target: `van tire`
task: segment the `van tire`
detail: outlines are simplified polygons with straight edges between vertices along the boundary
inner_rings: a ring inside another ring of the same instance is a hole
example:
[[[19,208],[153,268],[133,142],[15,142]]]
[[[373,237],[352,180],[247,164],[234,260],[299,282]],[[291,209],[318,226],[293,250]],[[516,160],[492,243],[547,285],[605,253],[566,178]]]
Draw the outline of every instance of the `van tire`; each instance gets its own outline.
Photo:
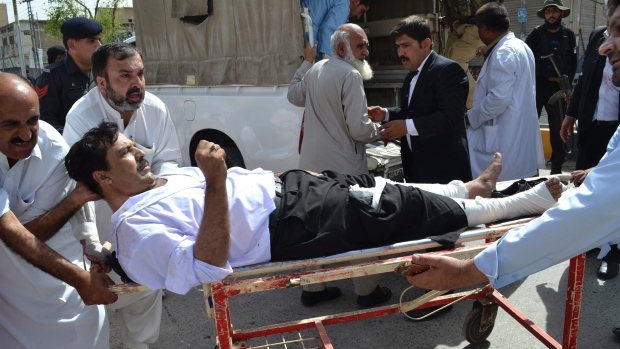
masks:
[[[238,148],[234,145],[223,145],[222,147],[226,154],[226,162],[227,168],[238,167],[246,169],[245,164],[241,153]]]

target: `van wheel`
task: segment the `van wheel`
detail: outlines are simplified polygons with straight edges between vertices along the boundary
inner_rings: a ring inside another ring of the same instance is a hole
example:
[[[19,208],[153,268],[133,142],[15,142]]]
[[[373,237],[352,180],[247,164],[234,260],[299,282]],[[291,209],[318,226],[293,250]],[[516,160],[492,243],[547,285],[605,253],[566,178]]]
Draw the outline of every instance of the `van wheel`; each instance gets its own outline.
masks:
[[[238,148],[234,145],[228,145],[224,144],[222,147],[226,154],[226,164],[228,168],[235,167],[246,168],[242,155]]]

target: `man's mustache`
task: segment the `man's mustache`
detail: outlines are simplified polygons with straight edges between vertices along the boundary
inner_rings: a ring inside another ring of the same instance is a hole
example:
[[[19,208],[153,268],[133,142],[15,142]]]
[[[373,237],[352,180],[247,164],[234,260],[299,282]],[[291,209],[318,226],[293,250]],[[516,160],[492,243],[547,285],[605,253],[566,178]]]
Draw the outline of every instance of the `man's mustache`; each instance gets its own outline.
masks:
[[[404,56],[399,56],[399,60],[405,60],[409,61],[408,57]]]
[[[138,165],[138,171],[142,171],[147,165],[148,167],[148,161],[145,159],[143,158],[139,160]]]
[[[136,87],[129,89],[126,94],[126,97],[129,97],[131,94],[136,93],[144,94],[144,90],[141,88]]]
[[[16,137],[11,140],[11,143],[15,144],[24,143],[28,142],[32,140],[34,136],[34,133],[29,140],[23,140],[19,137]]]

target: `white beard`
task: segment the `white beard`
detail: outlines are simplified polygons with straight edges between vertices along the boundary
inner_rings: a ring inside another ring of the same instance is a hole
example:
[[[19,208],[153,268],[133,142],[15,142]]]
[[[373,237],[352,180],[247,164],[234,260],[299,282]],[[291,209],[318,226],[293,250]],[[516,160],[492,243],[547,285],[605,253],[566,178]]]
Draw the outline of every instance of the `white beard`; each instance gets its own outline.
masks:
[[[369,63],[365,60],[360,60],[354,57],[352,53],[350,47],[345,57],[344,56],[344,61],[345,61],[355,68],[360,74],[363,80],[368,80],[372,79],[374,73]]]

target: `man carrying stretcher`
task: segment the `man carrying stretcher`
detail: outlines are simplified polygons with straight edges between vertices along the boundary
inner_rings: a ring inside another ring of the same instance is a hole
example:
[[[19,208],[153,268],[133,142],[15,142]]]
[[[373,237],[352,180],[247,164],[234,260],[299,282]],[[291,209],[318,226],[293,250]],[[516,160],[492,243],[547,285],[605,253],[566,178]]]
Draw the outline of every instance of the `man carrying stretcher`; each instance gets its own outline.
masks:
[[[214,143],[201,140],[195,155],[198,168],[183,168],[156,176],[152,173],[143,153],[111,123],[104,123],[91,130],[71,148],[65,160],[69,175],[103,197],[114,212],[107,240],[115,246],[120,265],[131,279],[152,289],[166,289],[183,295],[197,285],[221,280],[231,273],[233,267],[278,260],[314,258],[354,250],[425,238],[430,238],[442,244],[452,245],[463,228],[502,219],[508,219],[541,213],[555,204],[562,191],[560,180],[554,177],[527,191],[505,198],[467,200],[467,196],[489,196],[501,171],[501,156],[497,154],[490,166],[479,178],[466,184],[430,185],[427,189],[461,197],[455,199],[426,191],[409,184],[397,184],[379,177],[344,175],[329,171],[318,174],[295,169],[278,175],[259,169],[251,171],[239,168],[226,169],[224,150]]]

